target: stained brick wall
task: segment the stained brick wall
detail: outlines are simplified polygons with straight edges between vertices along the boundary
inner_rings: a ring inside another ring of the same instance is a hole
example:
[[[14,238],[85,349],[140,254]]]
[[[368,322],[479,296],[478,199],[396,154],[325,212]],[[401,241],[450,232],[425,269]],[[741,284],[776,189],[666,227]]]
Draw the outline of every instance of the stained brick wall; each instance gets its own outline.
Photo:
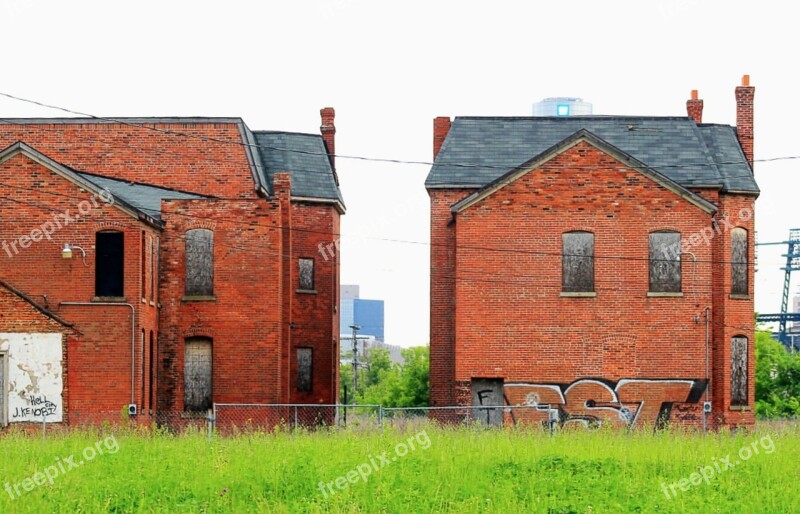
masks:
[[[712,423],[751,424],[753,411],[730,411],[730,338],[744,333],[752,340],[753,298],[730,299],[730,236],[722,229],[707,243],[695,244],[682,259],[682,296],[649,296],[649,232],[663,230],[680,231],[684,242],[710,229],[713,216],[583,141],[547,163],[456,215],[454,221],[449,208],[470,191],[431,190],[431,404],[471,403],[470,382],[476,378],[503,379],[507,403],[553,403],[574,418],[593,416],[619,422],[620,406],[631,410],[637,424],[657,423],[662,405],[671,406],[672,423],[699,425],[702,390],[710,379],[714,406]],[[595,234],[595,297],[562,297],[562,233],[569,231],[588,231]],[[718,217],[752,205],[752,198],[724,195],[709,190],[698,192],[721,208]],[[711,374],[705,370],[706,332],[704,308],[711,307]],[[593,408],[594,402],[618,407],[613,411]],[[751,398],[753,362],[751,343],[749,362]],[[752,233],[752,219],[737,221]],[[749,271],[751,292],[754,272]],[[750,264],[754,248],[750,239]]]
[[[0,251],[0,277],[34,298],[45,294],[52,310],[74,325],[80,336],[70,336],[66,347],[71,421],[92,421],[118,417],[131,400],[139,406],[144,420],[152,409],[183,410],[184,354],[186,337],[203,336],[213,339],[213,398],[215,402],[271,403],[291,401],[333,403],[338,391],[338,253],[330,263],[319,257],[318,243],[331,244],[339,232],[339,213],[329,204],[291,203],[289,174],[275,174],[275,199],[256,198],[252,174],[236,123],[197,123],[158,125],[159,132],[120,124],[90,123],[3,125],[0,129],[0,148],[20,140],[60,163],[81,171],[219,197],[212,200],[175,200],[162,202],[164,229],[151,226],[103,203],[84,216],[17,254]],[[91,195],[23,155],[0,164],[0,240],[12,241],[53,218],[53,214],[73,211]],[[124,232],[124,301],[106,307],[94,299],[95,234],[104,229]],[[214,231],[214,298],[185,298],[185,232],[196,227]],[[297,346],[314,347],[314,381],[311,393],[296,393],[294,351]],[[296,294],[296,255],[317,257],[317,294]],[[64,243],[81,246],[87,253],[85,267],[79,249],[69,261],[60,256]],[[130,307],[134,306],[134,344],[132,357]],[[12,319],[17,315],[2,305],[0,315]],[[228,144],[204,140],[199,137],[232,141]],[[92,305],[66,305],[62,302],[84,302]],[[184,136],[159,131],[183,132]]]

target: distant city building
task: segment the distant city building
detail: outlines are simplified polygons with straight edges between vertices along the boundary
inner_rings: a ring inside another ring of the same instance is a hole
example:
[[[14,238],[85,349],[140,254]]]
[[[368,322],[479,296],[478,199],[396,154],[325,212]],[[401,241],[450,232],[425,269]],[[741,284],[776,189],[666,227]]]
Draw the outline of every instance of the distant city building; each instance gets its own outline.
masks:
[[[389,350],[390,360],[396,364],[402,364],[404,360],[401,352],[403,347],[396,345],[392,345],[379,341],[373,336],[365,336],[359,335],[356,337],[359,360],[362,361],[367,352],[373,349],[380,348]],[[352,333],[349,334],[341,334],[340,339],[340,362],[343,364],[352,364],[353,340]]]
[[[360,289],[358,285],[341,285],[340,325],[342,333],[348,333],[351,325],[355,324],[361,326],[357,335],[372,336],[378,341],[384,342],[384,300],[359,299]]]
[[[533,104],[532,115],[538,117],[564,117],[586,115],[593,115],[593,107],[591,103],[587,102],[580,98],[568,97],[554,97],[552,98],[547,98],[539,102]]]

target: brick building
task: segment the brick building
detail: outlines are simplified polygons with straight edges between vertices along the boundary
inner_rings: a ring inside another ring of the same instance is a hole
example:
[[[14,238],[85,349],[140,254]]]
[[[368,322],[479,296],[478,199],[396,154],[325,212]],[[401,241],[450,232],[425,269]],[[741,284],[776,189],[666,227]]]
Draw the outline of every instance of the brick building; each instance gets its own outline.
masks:
[[[463,117],[434,119],[434,163],[425,183],[431,202],[431,405],[525,405],[538,407],[489,416],[488,422],[542,421],[553,415],[564,423],[652,426],[669,422],[690,425],[751,425],[754,421],[753,279],[754,237],[753,205],[759,191],[753,176],[753,89],[746,75],[736,91],[737,127],[702,123],[702,102],[693,91],[686,117]],[[703,415],[704,402],[711,402],[709,417]]]
[[[321,135],[251,130],[238,118],[11,119],[0,126],[0,424],[35,421],[76,423],[119,418],[121,412],[135,411],[140,420],[159,412],[201,413],[213,403],[336,403],[338,391],[338,322],[339,257],[318,259],[318,248],[336,239],[344,208],[334,164],[334,110],[322,109]]]

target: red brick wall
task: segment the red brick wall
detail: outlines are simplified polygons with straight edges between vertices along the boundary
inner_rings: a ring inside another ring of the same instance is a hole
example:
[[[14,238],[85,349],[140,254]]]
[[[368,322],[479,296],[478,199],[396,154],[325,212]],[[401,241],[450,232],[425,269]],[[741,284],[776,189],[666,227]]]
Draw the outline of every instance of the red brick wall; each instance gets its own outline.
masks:
[[[288,294],[293,294],[291,320],[294,327],[291,331],[291,350],[289,356],[289,387],[291,403],[335,403],[338,396],[338,362],[339,316],[338,312],[339,276],[339,251],[320,253],[320,247],[329,246],[339,232],[339,215],[333,206],[295,202],[292,206],[291,225],[292,258],[290,262],[292,281]],[[296,351],[297,347],[311,347],[313,357],[312,388],[310,392],[297,392],[297,372]],[[298,292],[297,260],[301,258],[312,258],[315,264],[314,293]]]
[[[634,170],[620,169],[622,164],[583,142],[547,163],[546,169],[532,172],[458,214],[455,225],[449,225],[449,207],[468,192],[432,191],[431,395],[434,406],[452,398],[468,404],[471,378],[502,378],[505,383],[560,384],[565,387],[581,379],[600,379],[600,383],[586,382],[573,388],[563,409],[574,416],[588,415],[584,403],[592,395],[617,394],[618,400],[635,412],[642,400],[649,408],[637,422],[655,423],[653,403],[674,402],[673,421],[692,424],[699,421],[699,394],[706,381],[704,307],[715,306],[711,260],[718,257],[714,248],[726,239],[720,238],[690,248],[697,261],[685,254],[682,261],[682,297],[649,297],[648,233],[658,230],[681,231],[684,242],[711,224],[711,216]],[[595,298],[561,297],[562,233],[576,229],[595,233]],[[737,317],[725,314],[725,323],[752,327],[753,300],[737,300]],[[714,334],[714,376],[723,383],[724,347],[716,330]],[[658,380],[659,384],[615,386],[623,379]],[[713,267],[730,280],[730,268],[724,264]],[[694,381],[687,384],[664,382],[677,379]],[[715,412],[723,407],[715,402]]]
[[[459,200],[469,194],[472,190],[457,190],[429,189],[431,204],[431,266],[430,287],[431,293],[430,304],[430,400],[431,406],[448,406],[455,404],[454,391],[454,376],[455,306],[455,227],[452,223],[451,206]]]
[[[159,408],[167,410],[183,410],[184,386],[183,374],[185,341],[187,337],[199,336],[212,338],[213,366],[213,401],[223,403],[273,403],[281,401],[280,344],[282,329],[280,256],[282,252],[279,205],[263,200],[175,200],[165,202],[162,217],[169,227],[161,237],[161,254],[159,360],[160,371]],[[196,228],[207,228],[214,232],[214,300],[201,301],[185,300],[185,232]]]
[[[209,195],[251,198],[255,197],[253,177],[249,167],[245,151],[237,125],[232,123],[150,124],[149,128],[113,123],[71,123],[67,124],[28,124],[22,125],[0,124],[0,150],[18,141],[22,141],[54,160],[78,171]],[[208,141],[201,138],[211,138],[232,143]],[[168,131],[180,132],[187,135],[172,134]]]
[[[0,251],[0,277],[25,294],[44,303],[44,294],[51,310],[74,325],[81,337],[70,339],[68,346],[69,359],[65,361],[71,418],[92,417],[101,412],[117,415],[131,400],[131,332],[130,309],[121,304],[117,306],[66,306],[61,302],[92,302],[95,292],[95,233],[102,230],[118,230],[124,232],[125,258],[124,301],[135,307],[134,332],[138,335],[143,327],[148,331],[156,327],[156,306],[143,302],[142,283],[149,283],[149,276],[142,280],[141,250],[141,235],[144,230],[146,240],[160,232],[99,199],[91,200],[91,194],[23,155],[18,155],[0,165],[0,209],[0,242],[5,241],[10,251]],[[15,252],[10,243],[52,221],[55,214],[77,215],[81,203],[92,208],[78,218],[53,230],[50,240],[45,238]],[[136,347],[134,399],[138,404],[148,370],[141,367],[144,361],[141,346]],[[81,252],[75,249],[70,260],[61,258],[61,249],[65,243],[82,247],[86,252],[85,265]]]
[[[747,213],[754,213],[753,198],[741,195],[721,195],[719,211],[715,217],[719,222],[719,236],[715,237],[714,258],[717,263],[714,269],[714,311],[712,316],[714,337],[712,397],[715,421],[729,425],[752,424],[754,420],[755,341],[754,326],[754,267],[755,257],[754,234],[755,227],[754,218]],[[731,408],[731,339],[736,336],[746,336],[748,340],[748,362],[749,410]],[[731,244],[730,227],[740,227],[748,230],[749,257],[748,278],[749,295],[745,297],[731,296]],[[727,224],[720,220],[727,219]]]

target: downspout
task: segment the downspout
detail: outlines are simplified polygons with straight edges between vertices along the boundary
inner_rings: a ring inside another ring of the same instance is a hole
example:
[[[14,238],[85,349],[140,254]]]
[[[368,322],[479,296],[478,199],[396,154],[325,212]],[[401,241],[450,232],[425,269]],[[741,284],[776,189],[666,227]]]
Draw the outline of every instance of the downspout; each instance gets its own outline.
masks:
[[[135,309],[133,305],[128,303],[114,302],[60,302],[59,305],[68,306],[125,306],[130,308],[131,312],[131,400],[130,404],[135,404],[135,322]]]

